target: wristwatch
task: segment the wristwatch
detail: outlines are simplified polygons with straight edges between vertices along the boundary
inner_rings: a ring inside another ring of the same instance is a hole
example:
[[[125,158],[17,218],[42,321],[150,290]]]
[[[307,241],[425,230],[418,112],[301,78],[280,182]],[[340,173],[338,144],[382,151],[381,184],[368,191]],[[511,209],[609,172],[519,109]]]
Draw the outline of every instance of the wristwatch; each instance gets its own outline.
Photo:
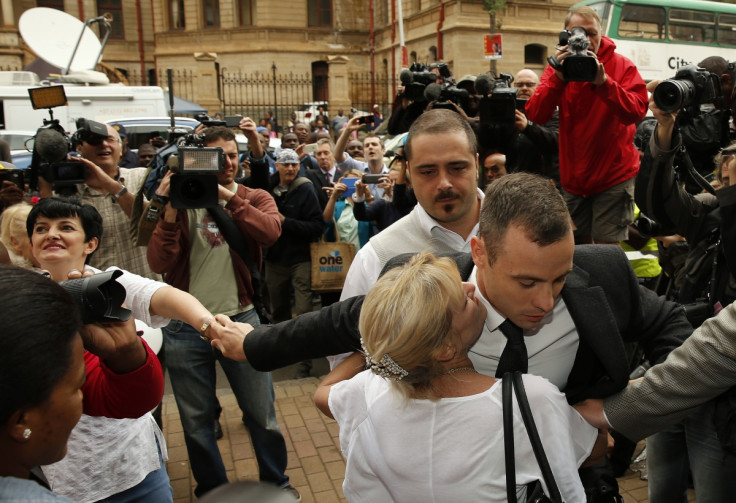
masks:
[[[206,336],[205,334],[207,330],[210,326],[213,320],[213,318],[209,317],[203,324],[199,329],[200,333],[200,338],[205,341],[209,342],[209,340]]]
[[[114,203],[118,201],[118,199],[128,192],[128,188],[123,185],[121,189],[118,193],[114,194],[111,194],[111,198]]]

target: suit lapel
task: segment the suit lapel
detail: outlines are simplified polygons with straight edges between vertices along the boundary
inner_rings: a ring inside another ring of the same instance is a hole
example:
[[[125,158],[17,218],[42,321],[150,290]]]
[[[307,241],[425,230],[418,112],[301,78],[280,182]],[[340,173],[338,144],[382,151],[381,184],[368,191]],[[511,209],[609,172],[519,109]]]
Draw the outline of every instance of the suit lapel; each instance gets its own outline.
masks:
[[[599,286],[590,286],[588,273],[576,266],[569,275],[562,291],[563,299],[576,327],[580,341],[580,345],[567,386],[588,388],[583,394],[591,396],[608,396],[626,383],[628,376],[625,372],[628,368],[625,350],[616,320],[610,308],[603,289]]]

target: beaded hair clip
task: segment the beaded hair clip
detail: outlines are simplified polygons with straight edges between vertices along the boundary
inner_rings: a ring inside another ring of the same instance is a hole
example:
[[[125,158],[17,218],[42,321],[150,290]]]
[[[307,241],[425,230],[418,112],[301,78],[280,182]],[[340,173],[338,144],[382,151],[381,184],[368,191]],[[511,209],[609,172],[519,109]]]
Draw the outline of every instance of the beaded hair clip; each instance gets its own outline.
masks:
[[[374,373],[382,377],[387,379],[399,381],[408,375],[408,372],[399,365],[386,353],[382,356],[379,362],[375,362],[365,347],[361,338],[361,344],[362,350],[365,356],[366,366]]]

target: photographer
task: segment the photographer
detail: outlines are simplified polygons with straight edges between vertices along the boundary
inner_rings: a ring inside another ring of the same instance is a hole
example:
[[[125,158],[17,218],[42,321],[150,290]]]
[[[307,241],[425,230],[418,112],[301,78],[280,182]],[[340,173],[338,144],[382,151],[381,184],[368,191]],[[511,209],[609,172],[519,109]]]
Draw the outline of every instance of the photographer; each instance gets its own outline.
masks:
[[[576,6],[571,8],[565,20],[565,30],[577,32],[566,45],[559,47],[542,77],[536,91],[526,105],[526,116],[535,123],[546,124],[552,117],[555,110],[559,106],[560,131],[559,164],[563,194],[577,229],[576,242],[617,243],[627,237],[627,225],[633,221],[633,201],[634,179],[639,167],[639,157],[633,143],[636,124],[646,113],[647,96],[644,82],[634,64],[626,58],[615,52],[615,45],[611,39],[601,36],[601,24],[597,12],[588,6]],[[595,70],[587,74],[588,81],[568,80],[569,69],[582,67]]]
[[[359,161],[352,158],[345,150],[347,144],[353,131],[356,131],[361,128],[366,124],[362,117],[352,117],[348,122],[339,137],[333,151],[334,158],[338,168],[344,173],[354,169],[366,174],[388,174],[388,169],[385,165],[383,159],[385,151],[383,146],[379,137],[372,133],[369,134],[363,138],[363,150],[365,161]],[[385,190],[375,183],[368,186],[373,196],[377,199],[382,199]]]
[[[103,217],[105,239],[91,259],[90,265],[102,270],[116,266],[142,276],[154,279],[161,279],[149,267],[146,258],[146,246],[133,246],[130,236],[130,218],[136,194],[145,181],[147,168],[123,168],[118,166],[122,153],[122,144],[119,134],[113,126],[96,123],[99,127],[105,127],[107,136],[81,129],[77,136],[81,139],[76,149],[81,157],[72,159],[83,164],[85,175],[84,183],[75,188],[83,201],[94,206]],[[41,197],[49,197],[53,192],[51,181],[44,179],[45,172],[40,174],[38,182]],[[43,151],[46,147],[37,140],[34,150]]]
[[[263,189],[252,189],[234,182],[239,162],[238,146],[233,132],[224,127],[211,127],[202,131],[204,147],[220,147],[225,155],[222,173],[205,175],[215,177],[218,203],[212,208],[175,209],[168,200],[150,239],[147,256],[152,269],[164,274],[168,283],[192,294],[212,312],[222,313],[240,321],[259,325],[259,316],[254,304],[256,294],[248,262],[255,263],[254,270],[260,269],[263,248],[272,245],[280,236],[281,228],[276,202]],[[291,489],[285,470],[287,460],[286,447],[275,417],[271,374],[257,372],[248,364],[227,360],[218,352],[214,352],[207,341],[200,339],[209,322],[201,328],[175,320],[164,329],[164,346],[174,394],[180,413],[192,471],[197,483],[195,493],[198,497],[228,481],[215,436],[215,359],[220,362],[231,385],[252,438],[259,466],[261,480]],[[155,192],[158,198],[169,198],[174,179],[169,171]]]
[[[655,102],[655,89],[660,82],[654,80],[647,87],[653,94],[649,106],[658,122],[642,162],[642,176],[637,182],[636,201],[640,208],[668,231],[682,235],[689,242],[689,250],[683,272],[684,282],[671,297],[685,305],[691,323],[697,327],[707,318],[716,314],[736,298],[736,284],[734,280],[736,239],[736,186],[727,186],[717,191],[715,195],[692,196],[678,185],[673,168],[674,159],[683,142],[682,136],[676,126],[677,111],[664,113]],[[725,452],[716,434],[714,422],[716,401],[711,401],[693,411],[683,422],[648,438],[648,464],[650,499],[653,503],[675,501],[684,496],[687,465],[692,470],[696,496],[706,501],[728,501],[736,491],[733,475],[736,469],[736,456]]]

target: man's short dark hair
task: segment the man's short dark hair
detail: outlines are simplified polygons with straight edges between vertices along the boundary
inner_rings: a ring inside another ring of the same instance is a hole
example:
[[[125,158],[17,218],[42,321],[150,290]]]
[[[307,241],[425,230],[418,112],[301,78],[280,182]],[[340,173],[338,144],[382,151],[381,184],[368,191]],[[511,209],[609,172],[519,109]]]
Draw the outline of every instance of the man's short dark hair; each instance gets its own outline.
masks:
[[[222,126],[215,126],[204,129],[203,133],[203,140],[205,145],[208,145],[219,140],[230,141],[235,141],[235,135],[229,128]]]
[[[698,67],[703,68],[709,72],[718,75],[719,77],[724,74],[729,73],[729,64],[727,60],[722,57],[718,56],[710,56],[698,63]]]
[[[39,200],[29,213],[26,223],[26,227],[29,238],[32,238],[33,230],[40,215],[50,219],[77,217],[81,220],[82,227],[85,233],[85,242],[89,241],[93,238],[97,238],[99,247],[103,231],[103,224],[101,215],[95,207],[90,204],[85,204],[79,197],[63,198],[54,196]]]
[[[451,133],[463,133],[467,136],[469,150],[473,155],[477,154],[477,141],[476,136],[469,123],[456,112],[445,109],[433,109],[423,113],[414,121],[409,130],[404,147],[404,154],[407,159],[411,161],[412,152],[411,144],[414,137],[424,134],[437,135]]]
[[[489,265],[494,262],[509,227],[513,225],[522,228],[530,240],[541,246],[546,246],[559,241],[568,235],[571,229],[571,219],[565,202],[559,192],[549,180],[537,175],[521,172],[504,176],[490,183],[486,190],[480,213],[479,224],[479,235],[483,240],[487,250]]]

